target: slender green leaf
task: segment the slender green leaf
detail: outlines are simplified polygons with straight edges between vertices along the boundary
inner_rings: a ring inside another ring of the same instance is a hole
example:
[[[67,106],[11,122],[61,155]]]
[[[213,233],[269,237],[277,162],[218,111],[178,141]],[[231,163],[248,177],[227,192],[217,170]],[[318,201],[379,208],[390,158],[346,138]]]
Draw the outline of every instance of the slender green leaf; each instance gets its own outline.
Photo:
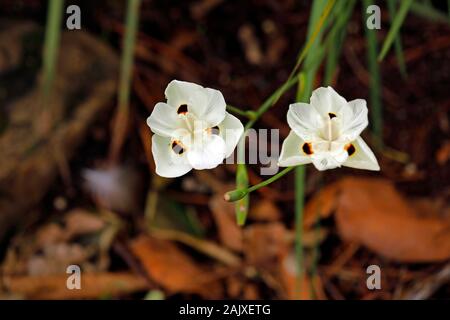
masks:
[[[343,8],[337,17],[336,22],[333,24],[333,28],[328,36],[331,38],[331,42],[327,51],[328,52],[327,57],[325,68],[324,79],[324,85],[330,85],[336,69],[347,30],[347,26],[357,0],[350,0],[347,4],[347,6]]]
[[[50,0],[48,4],[47,18],[44,44],[43,65],[43,83],[44,105],[48,97],[52,88],[55,75],[59,48],[61,25],[63,14],[64,0]]]
[[[123,49],[121,61],[121,68],[118,99],[119,103],[119,110],[124,111],[128,108],[130,92],[131,81],[133,62],[135,42],[139,21],[139,9],[141,0],[128,0],[125,33]]]
[[[393,19],[391,26],[384,42],[380,53],[378,57],[379,61],[383,60],[391,46],[401,27],[413,1],[414,0],[403,0],[401,3],[398,11]]]
[[[434,22],[449,23],[450,23],[450,21],[447,16],[440,11],[434,8],[432,5],[424,4],[418,1],[414,1],[411,6],[411,12],[417,15],[430,20]],[[399,2],[402,0],[396,0]]]
[[[369,93],[370,111],[373,132],[380,147],[382,144],[382,113],[381,90],[381,80],[379,66],[377,60],[377,42],[375,30],[372,30],[364,26],[367,44],[367,52],[368,66],[370,77]],[[372,0],[363,0],[363,21],[365,21],[365,12],[364,8],[372,4]]]
[[[394,47],[397,61],[400,72],[403,77],[406,78],[407,74],[405,61],[403,53],[402,45],[401,40],[400,33],[398,33],[395,38],[394,43]],[[391,20],[392,21],[395,15],[396,9],[395,0],[389,0],[387,1],[389,13]]]

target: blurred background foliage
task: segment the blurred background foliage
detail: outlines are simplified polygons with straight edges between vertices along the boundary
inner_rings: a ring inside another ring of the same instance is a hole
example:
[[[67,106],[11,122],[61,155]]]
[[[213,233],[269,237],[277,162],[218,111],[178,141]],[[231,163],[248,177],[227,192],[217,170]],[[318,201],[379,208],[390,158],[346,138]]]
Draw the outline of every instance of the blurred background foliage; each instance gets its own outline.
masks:
[[[118,298],[159,299],[165,298],[306,299],[404,299],[448,298],[450,277],[449,188],[449,156],[450,10],[446,1],[394,0],[234,1],[211,0],[179,1],[128,0],[119,1],[0,0],[0,224],[1,296],[9,298]],[[378,174],[345,169],[321,172],[307,166],[249,195],[234,206],[223,201],[224,192],[264,182],[257,165],[225,165],[211,171],[197,171],[170,181],[156,176],[151,152],[150,131],[144,122],[156,103],[163,100],[164,87],[173,79],[190,81],[221,90],[231,108],[249,128],[278,128],[282,139],[290,132],[284,117],[291,101],[308,101],[314,87],[330,85],[348,99],[367,98],[371,127],[364,134],[377,155],[382,169]],[[69,291],[59,285],[66,280],[65,268],[72,263],[82,267],[85,286],[81,291]],[[382,269],[382,290],[369,291],[366,286],[366,268],[374,263]],[[67,31],[65,8],[73,3],[81,8],[81,30]],[[367,7],[374,4],[381,7],[381,30],[366,29]]]

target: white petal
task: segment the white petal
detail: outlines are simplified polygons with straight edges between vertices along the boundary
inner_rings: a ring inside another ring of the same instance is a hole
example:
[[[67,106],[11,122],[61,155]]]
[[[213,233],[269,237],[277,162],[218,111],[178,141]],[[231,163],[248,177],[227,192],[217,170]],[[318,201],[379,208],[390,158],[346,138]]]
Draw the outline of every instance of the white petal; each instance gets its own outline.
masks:
[[[225,142],[220,136],[212,134],[204,137],[201,141],[201,144],[197,141],[193,144],[191,149],[187,153],[187,158],[190,164],[193,168],[198,170],[215,168],[217,166],[224,160],[226,147]]]
[[[316,168],[320,171],[337,168],[343,165],[343,163],[347,160],[348,156],[347,152],[344,148],[344,143],[336,141],[331,142],[331,146],[329,141],[322,140],[320,141],[312,141],[312,149],[313,153],[311,156],[312,162]]]
[[[359,137],[352,143],[355,148],[355,153],[347,158],[349,159],[344,162],[343,166],[361,169],[371,170],[376,171],[380,170],[377,160],[375,156],[371,150],[361,137]]]
[[[323,122],[321,117],[315,108],[308,104],[304,103],[295,103],[290,105],[287,115],[287,121],[291,129],[294,130],[297,135],[306,141],[310,141],[315,138],[319,129],[323,126]]]
[[[199,113],[198,117],[208,122],[208,125],[213,126],[217,125],[225,119],[226,113],[226,103],[223,96],[221,92],[217,90],[209,88],[205,88],[207,96],[207,101],[206,108],[203,110],[195,111],[198,113],[202,112],[201,116]]]
[[[344,115],[342,120],[341,125],[342,136],[346,139],[351,140],[355,140],[368,125],[368,111],[366,101],[363,99],[355,99],[355,100],[348,102],[351,112]]]
[[[314,166],[315,166],[317,170],[322,171],[326,170],[333,169],[340,167],[342,164],[333,157],[332,155],[328,154],[321,154],[314,157],[312,157],[312,162]]]
[[[310,99],[310,103],[318,112],[322,117],[328,117],[328,114],[331,113],[337,115],[341,114],[343,108],[348,108],[347,101],[341,96],[331,87],[321,87],[314,90]]]
[[[226,113],[224,120],[218,125],[219,129],[219,134],[225,142],[226,146],[225,154],[225,158],[229,157],[233,152],[237,145],[241,136],[242,136],[244,129],[243,125],[240,120],[231,114],[227,112]]]
[[[181,176],[185,174],[191,170],[192,166],[188,163],[185,155],[179,155],[175,154],[171,148],[171,138],[162,137],[155,134],[152,138],[152,153],[155,161],[156,167],[156,172],[159,176],[168,178],[172,178]]]
[[[167,100],[167,103],[177,109],[180,105],[184,104],[188,104],[189,101],[192,95],[201,95],[204,88],[201,86],[194,83],[176,80],[172,80],[168,85],[165,91],[165,95]]]
[[[166,137],[170,137],[174,135],[174,131],[181,127],[183,125],[180,118],[173,107],[165,103],[157,103],[155,106],[153,111],[147,120],[147,124],[154,133]]]
[[[196,118],[206,121],[209,126],[216,126],[225,118],[226,104],[223,96],[221,92],[217,90],[208,88],[204,88],[201,86],[193,83],[182,81],[174,80],[170,82],[165,91],[168,104],[177,109],[181,105],[186,104],[188,107],[188,111],[194,114]]]
[[[302,147],[305,142],[293,131],[290,131],[288,137],[284,140],[279,160],[278,161],[278,166],[283,167],[293,166],[303,164],[311,163],[311,158],[302,151]]]

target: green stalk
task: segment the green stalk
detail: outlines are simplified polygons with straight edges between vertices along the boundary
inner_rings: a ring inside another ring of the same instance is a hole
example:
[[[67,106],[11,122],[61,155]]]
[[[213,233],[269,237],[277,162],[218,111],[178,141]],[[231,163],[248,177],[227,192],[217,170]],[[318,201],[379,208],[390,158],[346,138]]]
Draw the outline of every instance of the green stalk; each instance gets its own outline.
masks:
[[[239,226],[243,226],[245,224],[248,213],[249,203],[249,196],[248,194],[239,200],[235,202],[236,221]],[[247,189],[249,184],[248,178],[248,174],[246,165],[242,163],[237,163],[236,182],[236,187],[239,189]]]
[[[328,49],[327,61],[326,62],[324,76],[324,85],[330,85],[336,69],[347,30],[347,26],[353,12],[356,0],[350,0],[347,5],[347,6],[342,9],[344,11],[338,13],[336,21],[333,25],[333,28],[327,38],[330,37],[331,45],[330,43],[331,48]]]
[[[245,111],[240,109],[240,108],[230,105],[227,105],[226,108],[228,111],[237,115],[243,116],[248,118],[249,119],[253,119],[255,116],[255,112],[250,110]]]
[[[304,253],[302,240],[303,234],[303,215],[304,209],[305,187],[305,182],[306,170],[305,166],[298,166],[295,170],[295,252],[297,271],[296,294],[299,299],[301,296],[301,282],[303,277],[304,269]]]
[[[450,23],[450,21],[447,16],[440,11],[429,5],[416,1],[414,1],[411,6],[411,12],[417,15],[430,20],[433,22],[435,22]],[[400,2],[400,0],[396,1]]]
[[[44,106],[45,106],[53,85],[56,69],[61,30],[61,24],[63,13],[64,0],[49,0],[47,15],[47,21],[46,26],[44,47],[43,62],[43,88]]]
[[[250,193],[268,185],[276,181],[294,169],[296,167],[287,167],[275,175],[266,180],[265,180],[258,184],[252,186],[248,188],[238,189],[233,190],[228,192],[223,196],[226,201],[233,202],[237,201],[241,199]]]
[[[400,29],[413,1],[414,0],[402,0],[398,11],[393,19],[391,26],[384,42],[380,53],[377,60],[381,61],[383,60],[390,48]]]
[[[404,57],[403,53],[402,44],[401,40],[400,33],[398,33],[395,38],[394,43],[394,47],[398,65],[399,69],[400,72],[403,78],[406,78],[407,76],[406,66]],[[395,14],[396,10],[395,5],[395,0],[389,0],[387,1],[389,13],[391,21],[394,19]]]
[[[308,41],[305,46],[300,55],[294,68],[291,73],[289,79],[294,77],[295,74],[298,69],[303,61],[306,57],[309,51],[315,42],[316,38],[323,32],[322,28],[333,7],[335,3],[335,0],[328,0],[322,11],[321,15],[318,19],[314,19],[314,21],[318,20],[315,25],[308,38]],[[310,30],[311,26],[310,24],[309,28]]]
[[[297,166],[295,170],[295,252],[297,271],[296,294],[299,299],[301,296],[302,289],[301,285],[305,268],[304,261],[304,252],[302,240],[303,230],[303,220],[305,189],[305,178],[306,174],[304,166]],[[317,36],[315,41],[305,58],[304,82],[297,89],[296,101],[301,102],[308,102],[313,87],[313,83],[316,76],[317,70],[320,64],[315,61],[316,52],[321,48],[321,41],[322,31]],[[313,37],[313,27],[323,11],[327,8],[323,0],[315,0],[312,7],[308,29],[308,38]]]
[[[379,66],[377,60],[377,42],[375,30],[372,30],[364,26],[366,35],[367,47],[367,54],[369,74],[371,75],[370,82],[370,86],[369,99],[371,107],[371,113],[370,111],[373,132],[379,147],[382,147],[383,142],[382,139],[382,114],[381,91],[381,80]],[[365,21],[365,12],[364,8],[372,4],[373,1],[369,0],[363,0],[363,21]]]
[[[271,107],[276,103],[277,99],[281,96],[293,86],[298,82],[298,77],[296,77],[289,80],[278,88],[270,97],[265,100],[263,104],[259,107],[257,111],[254,111],[254,117],[249,121],[247,123],[245,127],[245,131],[246,131],[251,128],[262,115]]]
[[[248,171],[245,162],[245,145],[246,137],[244,134],[240,139],[237,148],[237,157],[236,180],[236,188],[244,190],[248,188],[249,184]],[[250,203],[250,198],[248,194],[245,195],[235,203],[235,212],[237,225],[242,226],[245,224],[246,218],[248,214],[248,210]]]
[[[447,11],[449,19],[449,23],[450,21],[450,0],[447,0]]]
[[[121,62],[121,69],[118,100],[119,104],[119,112],[128,113],[128,109],[130,92],[132,72],[134,52],[135,43],[139,20],[139,14],[140,0],[128,0],[127,8],[126,25],[124,40],[124,44]]]
[[[333,7],[336,0],[328,0],[322,14],[315,25],[313,31],[306,44],[302,50],[292,71],[290,75],[286,81],[267,99],[260,106],[257,111],[254,111],[254,118],[247,123],[245,127],[246,130],[252,127],[257,120],[271,107],[277,102],[280,97],[294,85],[298,82],[298,77],[295,75],[298,69],[310,50],[314,43],[317,37],[322,31],[323,26]]]
[[[129,103],[134,57],[134,51],[139,22],[139,9],[141,0],[128,0],[127,5],[126,22],[125,33],[123,43],[123,48],[121,60],[118,99],[118,106],[116,115],[114,121],[114,128],[112,134],[110,153],[110,159],[113,163],[117,161],[126,136],[126,131],[128,126],[129,116]]]

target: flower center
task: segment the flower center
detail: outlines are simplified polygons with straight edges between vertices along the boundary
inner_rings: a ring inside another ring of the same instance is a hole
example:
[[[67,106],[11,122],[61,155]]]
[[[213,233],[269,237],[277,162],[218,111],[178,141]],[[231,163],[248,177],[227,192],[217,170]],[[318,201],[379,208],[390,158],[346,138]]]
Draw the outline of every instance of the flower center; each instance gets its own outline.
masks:
[[[322,127],[321,134],[320,134],[322,139],[328,142],[328,149],[331,150],[331,146],[333,141],[336,141],[339,137],[340,135],[339,120],[336,114],[332,113],[328,113],[328,117],[324,120],[324,126]]]

